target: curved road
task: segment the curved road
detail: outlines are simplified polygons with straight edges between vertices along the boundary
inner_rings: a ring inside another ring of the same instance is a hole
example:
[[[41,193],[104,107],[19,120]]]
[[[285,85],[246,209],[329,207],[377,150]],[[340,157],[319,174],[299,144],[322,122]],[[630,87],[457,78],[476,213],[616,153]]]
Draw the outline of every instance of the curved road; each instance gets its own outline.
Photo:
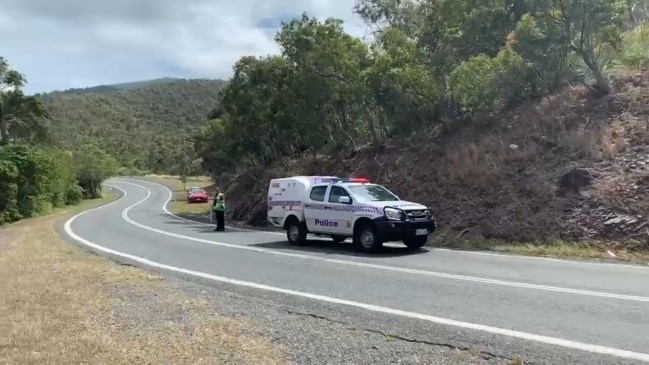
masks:
[[[332,243],[315,241],[311,247],[297,248],[288,245],[283,233],[229,229],[224,232],[212,232],[213,226],[184,220],[169,213],[165,206],[173,194],[163,185],[138,180],[116,179],[106,183],[124,192],[123,197],[114,203],[80,214],[65,223],[65,233],[75,240],[119,259],[187,276],[192,276],[245,290],[261,291],[277,295],[277,300],[318,308],[317,304],[329,308],[337,320],[352,322],[362,314],[366,326],[386,330],[425,342],[473,348],[501,356],[519,356],[532,363],[635,364],[649,362],[649,267],[583,262],[437,250],[423,250],[419,253],[408,253],[400,248],[389,247],[380,255],[360,255],[341,249]]]

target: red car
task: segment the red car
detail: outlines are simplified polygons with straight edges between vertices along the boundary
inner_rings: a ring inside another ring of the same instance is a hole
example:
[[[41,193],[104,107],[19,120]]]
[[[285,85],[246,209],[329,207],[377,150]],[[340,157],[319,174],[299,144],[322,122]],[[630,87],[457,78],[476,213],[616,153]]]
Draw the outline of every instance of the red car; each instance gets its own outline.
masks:
[[[198,202],[200,203],[204,203],[208,202],[208,195],[206,191],[204,189],[200,188],[191,188],[187,193],[187,201],[190,203]]]

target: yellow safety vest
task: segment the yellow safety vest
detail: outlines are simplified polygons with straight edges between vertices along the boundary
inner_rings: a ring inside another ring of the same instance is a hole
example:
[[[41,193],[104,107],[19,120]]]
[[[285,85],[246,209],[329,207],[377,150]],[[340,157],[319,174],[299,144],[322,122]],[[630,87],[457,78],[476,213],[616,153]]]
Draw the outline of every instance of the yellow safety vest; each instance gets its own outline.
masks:
[[[214,206],[214,210],[220,211],[224,211],[225,209],[224,193],[220,193],[216,195],[214,199],[215,203]]]

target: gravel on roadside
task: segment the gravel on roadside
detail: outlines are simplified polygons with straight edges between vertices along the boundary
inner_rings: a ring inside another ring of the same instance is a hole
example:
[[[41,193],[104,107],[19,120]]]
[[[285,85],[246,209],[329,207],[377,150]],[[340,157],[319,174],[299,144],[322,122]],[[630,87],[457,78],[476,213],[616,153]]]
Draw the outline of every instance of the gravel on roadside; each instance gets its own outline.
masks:
[[[514,360],[470,349],[460,348],[442,342],[434,343],[418,338],[418,331],[416,323],[393,323],[400,328],[405,328],[413,334],[403,337],[390,332],[391,324],[385,325],[384,320],[379,321],[372,315],[352,309],[348,310],[304,300],[287,298],[278,301],[276,295],[263,293],[253,290],[231,290],[227,286],[167,275],[168,284],[189,295],[207,298],[220,315],[236,318],[245,318],[255,324],[259,334],[282,348],[291,364],[427,364],[436,365],[447,364],[451,365],[468,364],[476,365],[507,364],[517,364]]]

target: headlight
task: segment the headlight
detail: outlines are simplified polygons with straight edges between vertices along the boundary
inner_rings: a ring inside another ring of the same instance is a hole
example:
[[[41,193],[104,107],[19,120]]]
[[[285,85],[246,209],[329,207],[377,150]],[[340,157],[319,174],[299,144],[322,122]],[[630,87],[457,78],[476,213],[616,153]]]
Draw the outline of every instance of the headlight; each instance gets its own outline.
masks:
[[[426,209],[425,212],[425,216],[427,220],[430,220],[431,218],[431,213],[429,209]]]
[[[401,220],[402,218],[402,211],[398,209],[394,208],[393,208],[388,207],[384,208],[384,214],[388,219],[393,220]]]

